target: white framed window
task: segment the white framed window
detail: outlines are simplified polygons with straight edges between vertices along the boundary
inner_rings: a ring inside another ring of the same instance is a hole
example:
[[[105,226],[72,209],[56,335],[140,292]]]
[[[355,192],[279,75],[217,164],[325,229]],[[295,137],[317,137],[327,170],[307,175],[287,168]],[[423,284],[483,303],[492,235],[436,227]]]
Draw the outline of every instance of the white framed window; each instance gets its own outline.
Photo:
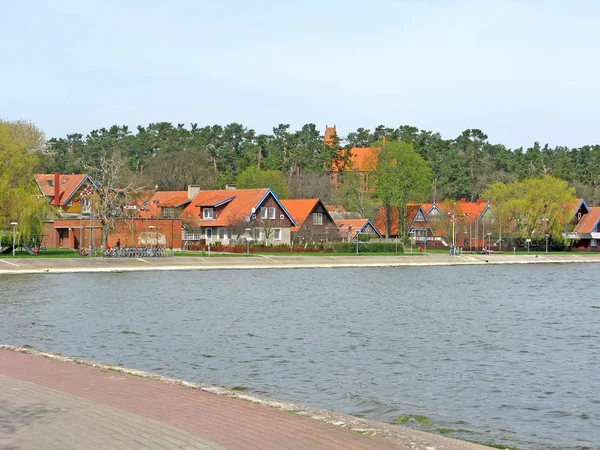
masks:
[[[267,207],[261,207],[261,219],[267,219],[267,213],[268,215]]]
[[[313,213],[313,224],[316,225],[322,225],[323,223],[323,214],[321,213]]]
[[[591,239],[590,244],[591,247],[597,247],[597,239]]]
[[[276,208],[274,207],[269,207],[269,219],[275,219],[276,217]]]
[[[260,229],[256,229],[255,227],[254,232],[254,240],[257,241],[261,241],[262,239],[262,230]]]
[[[213,213],[213,209],[211,206],[210,208],[206,207],[202,209],[203,213],[203,219],[212,219],[214,218]]]
[[[223,240],[227,239],[227,232],[225,228],[220,227],[217,231],[218,237],[219,240]]]
[[[416,215],[414,220],[417,222],[424,222],[425,220],[423,215],[420,210],[419,210]]]
[[[282,230],[277,228],[278,229],[273,229],[273,239],[276,241],[281,241],[282,239]]]
[[[205,239],[208,241],[212,240],[212,228],[205,228]]]

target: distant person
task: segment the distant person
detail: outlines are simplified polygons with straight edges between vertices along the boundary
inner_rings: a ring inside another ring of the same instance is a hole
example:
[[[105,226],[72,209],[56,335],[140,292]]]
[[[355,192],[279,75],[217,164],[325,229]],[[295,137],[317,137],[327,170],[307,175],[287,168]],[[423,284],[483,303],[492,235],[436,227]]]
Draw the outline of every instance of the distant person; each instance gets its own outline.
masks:
[[[453,251],[454,249],[452,244],[450,244],[449,247],[449,255],[452,256],[453,256]]]
[[[116,245],[115,245],[117,249],[119,249],[121,245],[120,240],[119,238],[116,242]]]

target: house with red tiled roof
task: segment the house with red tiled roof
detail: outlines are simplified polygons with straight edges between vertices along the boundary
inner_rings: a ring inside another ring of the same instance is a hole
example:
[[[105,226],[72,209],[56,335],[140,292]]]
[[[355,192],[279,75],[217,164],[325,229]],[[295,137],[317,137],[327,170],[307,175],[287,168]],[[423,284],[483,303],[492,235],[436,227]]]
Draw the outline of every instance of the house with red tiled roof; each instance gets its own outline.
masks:
[[[191,202],[194,197],[200,190],[200,186],[190,185],[187,191],[156,191],[148,198],[140,200],[137,205],[140,212],[139,217],[146,217],[146,215],[150,217],[173,218],[178,218],[184,210]]]
[[[339,232],[343,240],[348,241],[356,239],[357,235],[370,235],[378,238],[382,238],[382,234],[371,220],[364,218],[359,219],[340,219],[335,222],[338,227]]]
[[[186,225],[184,240],[208,244],[218,242],[224,245],[229,245],[232,241],[249,240],[258,243],[272,245],[291,244],[291,227],[297,226],[296,222],[273,191],[265,188],[261,189],[200,190],[183,210],[180,214]]]
[[[329,242],[340,239],[337,226],[326,207],[317,197],[313,199],[296,199],[282,200],[283,205],[291,215],[297,224],[291,228],[292,236],[292,241],[310,243]]]
[[[57,208],[57,214],[62,217],[68,216],[73,217],[90,213],[91,200],[98,191],[99,188],[95,181],[87,174],[70,174],[65,175],[58,172],[52,174],[39,174],[35,175],[35,181],[43,195],[48,199],[49,203]]]
[[[435,237],[433,231],[430,221],[421,204],[415,203],[408,203],[406,206],[406,223],[405,228],[407,235],[419,241]],[[396,207],[391,207],[390,210],[388,237],[399,237],[398,222],[398,212]],[[377,214],[375,224],[384,234],[386,229],[386,215],[385,208],[381,207]]]
[[[582,199],[577,199],[577,201],[570,206],[568,215],[565,219],[566,226],[562,236],[570,241],[569,250],[586,251],[600,251],[600,207],[588,207],[587,203]]]
[[[574,231],[576,238],[572,241],[571,248],[582,251],[600,251],[600,207],[589,207],[589,212],[581,217]]]
[[[353,147],[348,150],[347,155],[347,160],[343,161],[334,161],[330,170],[331,182],[338,187],[341,181],[340,176],[340,172],[354,170],[358,171],[361,174],[361,178],[365,191],[369,184],[369,176],[376,168],[378,159],[379,149],[372,147]],[[331,146],[337,143],[337,131],[334,124],[334,128],[326,127],[324,142],[324,146]]]

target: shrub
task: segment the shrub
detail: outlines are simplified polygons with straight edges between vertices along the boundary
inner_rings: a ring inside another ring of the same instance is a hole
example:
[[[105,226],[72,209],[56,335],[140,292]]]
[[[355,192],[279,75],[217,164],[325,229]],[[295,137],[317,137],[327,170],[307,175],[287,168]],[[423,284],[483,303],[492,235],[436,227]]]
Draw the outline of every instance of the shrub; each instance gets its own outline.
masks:
[[[359,253],[396,252],[396,242],[378,242],[360,243],[359,241]],[[339,253],[356,253],[356,242],[338,242],[333,244],[333,251]],[[400,244],[398,244],[398,253],[404,253],[404,247]]]

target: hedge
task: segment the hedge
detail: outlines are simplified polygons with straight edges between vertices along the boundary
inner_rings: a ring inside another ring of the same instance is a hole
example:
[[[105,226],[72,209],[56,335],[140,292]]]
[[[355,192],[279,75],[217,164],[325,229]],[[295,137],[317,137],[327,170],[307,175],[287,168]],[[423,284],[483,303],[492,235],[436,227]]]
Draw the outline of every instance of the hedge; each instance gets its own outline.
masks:
[[[359,241],[359,252],[367,253],[389,252],[394,253],[397,248],[398,253],[403,253],[404,249],[403,245],[399,243],[396,248],[396,242],[386,242],[360,243]],[[338,242],[333,244],[333,251],[337,253],[356,253],[356,242]]]

